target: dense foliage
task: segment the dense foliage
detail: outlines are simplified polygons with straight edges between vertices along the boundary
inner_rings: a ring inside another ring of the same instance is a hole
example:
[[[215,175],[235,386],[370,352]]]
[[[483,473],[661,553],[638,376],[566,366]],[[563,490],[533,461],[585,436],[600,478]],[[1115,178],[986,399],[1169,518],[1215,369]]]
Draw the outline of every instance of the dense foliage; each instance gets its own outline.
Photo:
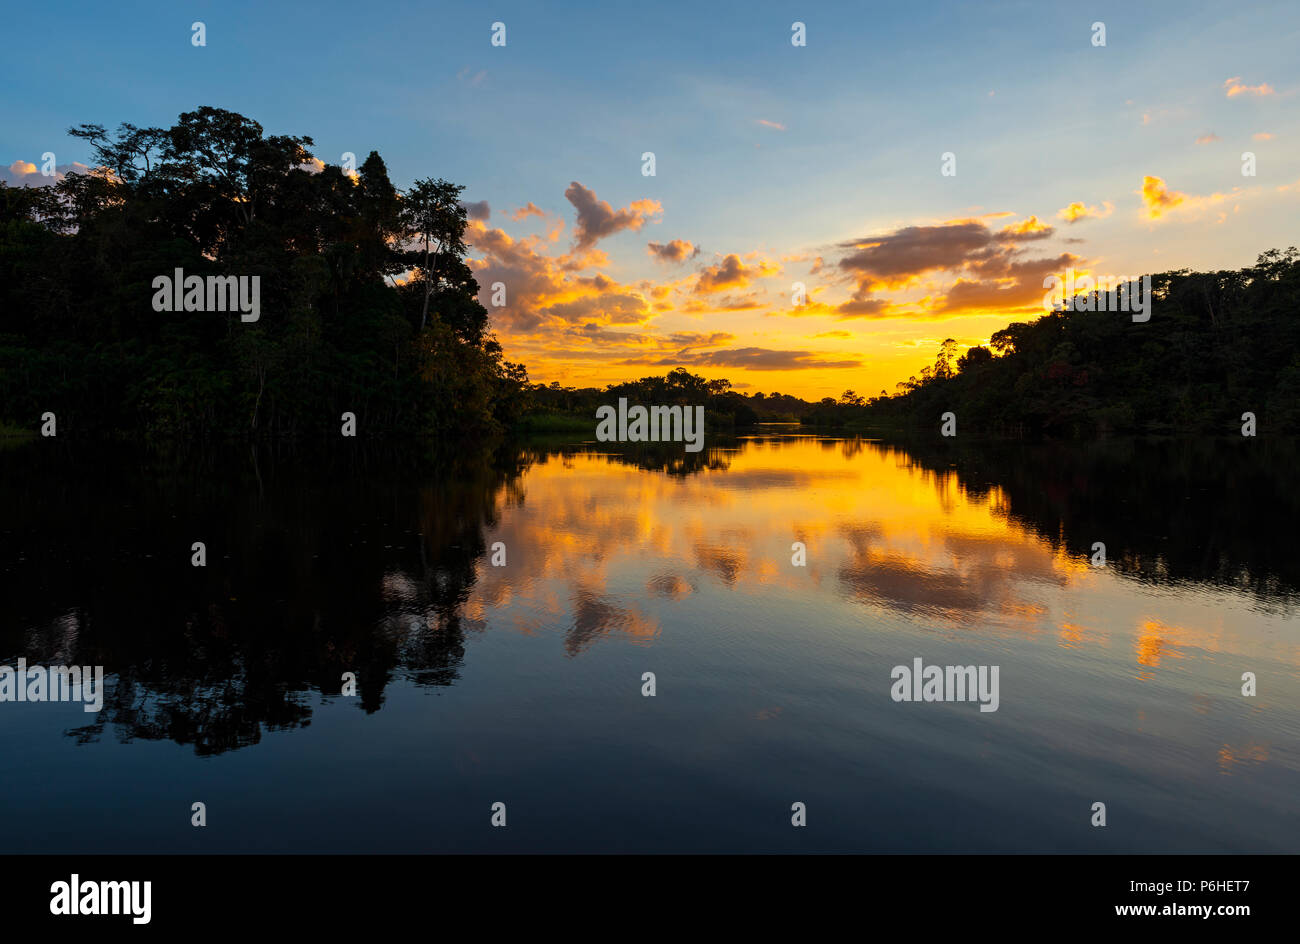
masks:
[[[442,180],[419,180],[406,193],[396,190],[378,153],[371,152],[354,174],[313,159],[311,137],[265,136],[259,123],[232,112],[206,107],[182,115],[171,129],[81,125],[69,133],[90,143],[99,167],[90,174],[70,174],[48,188],[0,188],[0,423],[35,430],[44,412],[55,413],[60,434],[291,438],[339,431],[343,412],[355,413],[358,430],[368,434],[430,432],[444,435],[488,431],[513,423],[523,406],[524,367],[506,362],[477,297],[478,288],[463,258],[466,218],[459,187]],[[260,276],[261,318],[245,323],[237,312],[155,311],[153,280],[178,269],[191,276]]]
[[[1058,310],[1028,323],[1014,323],[992,336],[989,348],[977,345],[960,354],[954,340],[943,341],[935,364],[899,385],[896,395],[865,399],[848,392],[838,401],[825,399],[804,417],[814,425],[856,425],[937,430],[943,413],[953,411],[961,430],[991,433],[1081,435],[1112,431],[1234,433],[1241,429],[1243,412],[1256,414],[1259,433],[1294,434],[1300,426],[1300,253],[1294,248],[1264,252],[1252,268],[1204,273],[1181,270],[1151,276],[1153,304],[1148,322],[1134,322],[1127,312]]]
[[[594,429],[596,409],[603,405],[616,405],[620,398],[626,398],[629,404],[656,405],[704,405],[709,424],[747,425],[759,422],[760,414],[754,409],[752,399],[731,388],[730,382],[724,379],[709,380],[678,367],[662,377],[650,377],[608,385],[604,388],[568,388],[554,382],[548,386],[537,384],[529,389],[530,408],[537,414],[544,416],[569,416]]]

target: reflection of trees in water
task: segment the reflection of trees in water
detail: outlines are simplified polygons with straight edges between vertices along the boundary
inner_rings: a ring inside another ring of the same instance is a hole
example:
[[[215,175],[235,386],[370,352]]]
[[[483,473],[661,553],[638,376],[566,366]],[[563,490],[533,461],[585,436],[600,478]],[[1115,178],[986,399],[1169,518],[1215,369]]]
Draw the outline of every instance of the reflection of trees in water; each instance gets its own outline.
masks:
[[[1300,518],[1300,495],[1293,486],[1300,448],[1295,440],[1197,438],[1161,440],[1115,439],[1086,444],[1068,443],[1027,444],[994,442],[942,443],[907,440],[898,447],[881,445],[911,467],[933,474],[937,491],[945,491],[945,478],[955,475],[967,496],[982,500],[996,487],[1005,497],[1005,512],[1052,544],[1080,557],[1091,555],[1093,542],[1104,542],[1109,567],[1150,582],[1195,581],[1246,589],[1265,599],[1300,592],[1300,560],[1292,545]]]
[[[259,742],[263,731],[309,725],[314,699],[338,697],[344,672],[356,673],[358,702],[368,713],[382,706],[386,685],[396,674],[429,686],[452,684],[464,658],[464,607],[486,549],[484,536],[527,463],[515,451],[469,454],[430,466],[409,456],[357,453],[319,463],[302,459],[212,465],[198,459],[141,472],[136,457],[83,456],[30,449],[21,463],[8,458],[0,472],[6,504],[19,510],[2,538],[16,541],[21,566],[0,572],[0,589],[16,618],[0,628],[0,658],[11,664],[20,654],[37,664],[98,664],[106,667],[105,708],[72,735],[89,742],[112,728],[119,739],[169,739],[208,755]],[[207,543],[207,567],[192,568],[190,546],[197,539]],[[42,627],[20,637],[19,626]]]
[[[0,539],[14,542],[22,566],[0,572],[0,589],[15,617],[0,628],[0,659],[25,655],[33,664],[103,664],[107,675],[104,709],[70,734],[87,743],[111,728],[119,739],[172,740],[209,755],[260,742],[263,732],[307,726],[315,699],[339,697],[344,672],[356,673],[358,704],[369,713],[382,707],[386,686],[397,675],[424,686],[450,686],[459,676],[466,632],[481,628],[463,612],[501,508],[525,501],[520,480],[528,466],[553,454],[594,456],[676,476],[729,467],[724,449],[687,454],[679,443],[545,449],[507,446],[429,458],[399,450],[351,449],[316,458],[277,445],[238,459],[205,453],[84,452],[53,443],[0,458],[0,494],[17,513]],[[600,634],[586,617],[578,619],[565,645],[575,655]],[[207,567],[190,565],[192,542],[206,543]],[[603,611],[595,604],[581,609],[586,616]],[[39,627],[17,638],[19,627]]]
[[[94,741],[111,728],[119,739],[170,739],[208,755],[259,742],[263,732],[308,725],[316,699],[337,697],[344,671],[357,674],[359,706],[370,713],[381,708],[388,682],[398,676],[428,687],[454,684],[465,657],[465,635],[479,628],[464,612],[502,507],[524,503],[522,471],[550,456],[589,457],[672,475],[728,470],[733,455],[742,448],[788,449],[781,439],[713,440],[703,453],[686,454],[679,444],[589,444],[547,448],[511,446],[433,461],[393,451],[345,451],[323,460],[264,453],[233,464],[198,455],[142,463],[140,455],[78,454],[61,443],[0,453],[0,504],[7,512],[0,538],[0,594],[7,616],[0,624],[0,663],[104,665],[108,683],[104,709],[70,735]],[[1247,587],[1264,599],[1298,591],[1300,563],[1289,544],[1300,520],[1300,499],[1289,483],[1298,458],[1295,443],[1265,441],[1116,441],[1090,445],[946,444],[883,446],[899,464],[925,470],[941,493],[953,475],[970,497],[1001,494],[1002,511],[1034,529],[1055,547],[1086,557],[1094,541],[1105,541],[1111,566],[1146,580],[1194,580]],[[649,640],[659,631],[653,621],[594,591],[577,598],[565,650],[576,656],[613,626]],[[735,562],[700,544],[696,564],[727,581],[741,571]],[[863,577],[873,589],[906,580],[885,561]],[[863,442],[825,438],[819,447],[855,456]],[[190,566],[191,543],[207,543],[207,568]]]
[[[544,446],[528,445],[520,448],[520,455],[530,463],[558,455],[566,460],[577,457],[602,459],[612,464],[626,465],[647,471],[660,472],[674,476],[686,477],[704,471],[726,471],[730,466],[730,457],[741,450],[735,437],[727,437],[721,445],[715,445],[722,437],[709,437],[715,444],[695,453],[686,452],[682,443],[558,443]]]

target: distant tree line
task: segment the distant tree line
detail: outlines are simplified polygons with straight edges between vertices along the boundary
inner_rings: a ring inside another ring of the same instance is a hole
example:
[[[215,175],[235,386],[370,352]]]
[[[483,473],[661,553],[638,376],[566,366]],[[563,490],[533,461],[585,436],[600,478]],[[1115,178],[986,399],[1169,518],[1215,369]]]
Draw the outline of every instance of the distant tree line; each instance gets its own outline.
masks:
[[[234,112],[205,107],[183,114],[171,128],[79,126],[69,132],[91,145],[98,168],[39,188],[0,187],[0,425],[36,430],[44,413],[54,412],[60,431],[133,437],[245,437],[281,439],[340,431],[343,412],[355,413],[358,428],[369,434],[467,434],[511,426],[525,405],[526,370],[505,360],[477,298],[478,286],[464,261],[466,216],[458,186],[439,179],[420,179],[404,193],[392,185],[382,158],[373,150],[354,173],[313,159],[311,138],[264,134],[260,124]],[[237,312],[153,310],[154,280],[178,269],[187,276],[259,276],[263,317],[246,324]]]
[[[807,412],[803,422],[818,426],[853,426],[934,431],[945,411],[955,413],[959,431],[1076,437],[1107,432],[1150,433],[1178,432],[1235,433],[1241,428],[1243,412],[1255,413],[1260,434],[1295,434],[1300,427],[1300,252],[1293,248],[1264,252],[1253,267],[1215,272],[1173,271],[1151,276],[1153,304],[1149,321],[1135,323],[1129,313],[1062,309],[1026,323],[1014,323],[992,335],[989,346],[975,346],[961,352],[953,338],[943,341],[934,364],[897,386],[895,393],[866,399],[848,390],[838,401],[828,397]]]
[[[755,400],[734,389],[727,379],[708,380],[679,367],[663,376],[609,384],[602,388],[574,388],[561,386],[558,382],[531,385],[528,392],[528,409],[537,418],[568,417],[594,429],[596,409],[605,404],[615,405],[619,398],[626,398],[630,404],[655,405],[704,405],[707,420],[712,425],[751,425],[771,416],[787,400],[777,393],[769,405],[761,394]],[[787,418],[794,420],[808,405],[803,401],[788,397],[793,412]],[[547,428],[543,422],[532,425]]]

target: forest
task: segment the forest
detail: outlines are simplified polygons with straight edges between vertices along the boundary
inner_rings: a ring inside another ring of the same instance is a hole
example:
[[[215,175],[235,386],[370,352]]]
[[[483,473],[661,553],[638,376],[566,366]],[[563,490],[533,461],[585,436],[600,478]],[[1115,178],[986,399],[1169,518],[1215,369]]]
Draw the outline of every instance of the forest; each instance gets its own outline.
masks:
[[[804,414],[804,423],[820,427],[856,426],[891,431],[935,432],[945,411],[955,413],[958,431],[991,435],[1079,437],[1110,433],[1170,433],[1239,434],[1244,413],[1254,413],[1259,434],[1294,435],[1300,425],[1300,251],[1294,247],[1261,253],[1253,267],[1213,272],[1172,271],[1151,276],[1153,303],[1150,321],[1136,323],[1128,313],[1059,309],[1029,322],[1016,322],[993,334],[989,343],[961,350],[952,338],[942,342],[934,363],[898,385],[894,393],[866,399],[849,390],[837,400],[827,397]]]
[[[82,124],[69,132],[91,146],[97,166],[91,173],[66,175],[46,188],[0,188],[0,421],[6,429],[36,430],[46,412],[55,414],[58,433],[113,438],[288,439],[339,432],[346,411],[366,435],[470,436],[510,428],[523,410],[527,379],[523,366],[506,361],[477,297],[478,287],[464,259],[466,218],[459,185],[428,177],[399,192],[376,151],[352,171],[314,159],[312,138],[265,134],[259,123],[234,112],[206,107],[182,114],[171,128]],[[276,316],[248,319],[233,311],[155,311],[153,280],[178,270],[206,279],[256,279],[262,309]]]

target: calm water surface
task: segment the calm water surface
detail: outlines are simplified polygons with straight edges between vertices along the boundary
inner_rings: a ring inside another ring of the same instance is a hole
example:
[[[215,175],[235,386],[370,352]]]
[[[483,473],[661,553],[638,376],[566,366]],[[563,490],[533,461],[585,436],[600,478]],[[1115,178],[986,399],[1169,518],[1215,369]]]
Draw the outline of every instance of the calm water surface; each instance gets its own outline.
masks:
[[[357,451],[322,460],[248,453],[221,460],[80,450],[44,442],[0,452],[0,663],[102,664],[108,674],[106,705],[97,716],[74,704],[0,704],[0,852],[473,851],[1300,851],[1300,611],[1295,446],[1268,442],[1123,442],[1086,446],[978,446],[946,451],[776,432],[739,438],[695,456],[574,443],[504,447],[441,464]],[[890,670],[919,656],[929,665],[1000,665],[1000,710],[982,713],[974,703],[894,703]],[[208,567],[190,567],[192,542],[207,542]],[[338,696],[343,672],[359,677],[358,697]],[[495,801],[507,803],[508,828],[488,825]],[[190,826],[192,802],[207,804],[207,828]],[[807,804],[807,828],[789,825],[793,802]],[[1258,696],[1242,697],[1242,672],[1257,674]],[[1107,828],[1089,825],[1096,801],[1107,804]],[[1106,543],[1107,567],[1089,565],[1095,541]],[[642,673],[656,673],[657,696],[642,697]],[[792,543],[807,545],[807,566],[792,566]],[[492,566],[494,543],[503,544],[506,566]]]

